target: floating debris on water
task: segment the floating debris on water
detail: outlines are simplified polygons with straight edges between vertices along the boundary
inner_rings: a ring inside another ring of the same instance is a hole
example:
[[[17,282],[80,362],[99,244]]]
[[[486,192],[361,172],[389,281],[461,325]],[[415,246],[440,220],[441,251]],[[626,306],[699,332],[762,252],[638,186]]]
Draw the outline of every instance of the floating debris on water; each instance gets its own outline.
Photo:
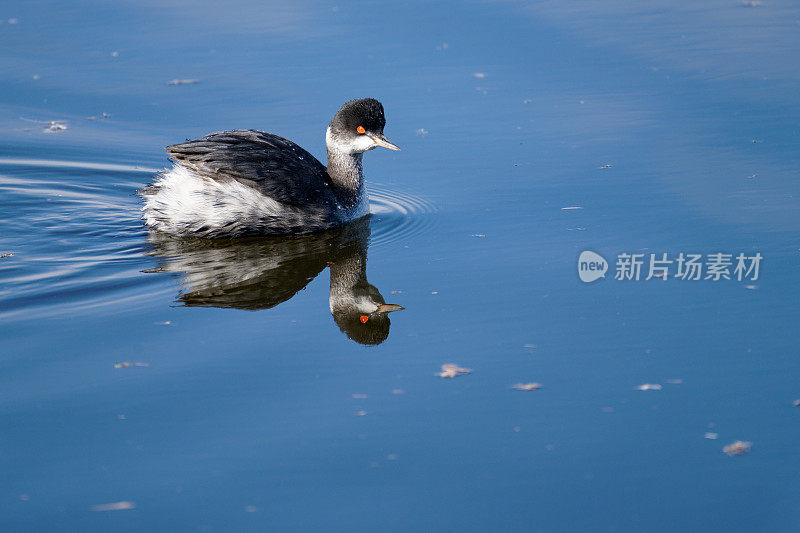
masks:
[[[470,236],[480,238],[484,238],[487,236],[484,234],[473,234]]]
[[[612,168],[612,165],[610,164],[606,164],[597,168],[601,169],[605,169]]]
[[[714,440],[718,439],[718,434],[716,433],[711,432],[707,432],[704,434],[704,438],[707,439]]]
[[[68,128],[65,122],[59,121],[50,121],[45,123],[46,125],[43,131],[47,133],[62,131],[69,129]]]
[[[7,258],[12,257],[15,255],[12,253],[2,253],[1,255],[0,253],[0,258]]]
[[[523,103],[526,104],[528,104],[532,102],[532,99],[523,99]]]
[[[364,410],[360,410],[355,413],[356,416],[366,416],[367,412]]]
[[[114,368],[120,369],[118,368],[137,367],[148,367],[150,363],[135,362],[125,361],[123,362],[114,364]]]
[[[394,389],[390,392],[394,395],[400,395],[405,394],[406,391],[402,389]]]
[[[449,44],[447,43],[443,43],[441,44],[436,46],[436,50],[439,51],[443,51],[449,49]]]
[[[793,401],[793,406],[796,407],[800,407],[800,399],[798,399]]]
[[[112,116],[108,113],[103,112],[101,115],[97,116],[93,116],[87,117],[87,120],[98,120],[107,119],[111,117]]]
[[[463,368],[451,363],[452,364],[445,364],[441,366],[441,372],[437,374],[439,377],[446,378],[452,378],[463,375],[470,374],[472,369]]]
[[[635,387],[635,390],[639,390],[643,391],[650,390],[662,390],[662,386],[659,384],[643,384]]]
[[[567,207],[562,207],[561,210],[580,210],[584,208],[580,206],[569,206]]]
[[[401,290],[395,290],[391,291],[391,294],[401,294],[404,292]]]
[[[355,399],[365,399],[368,397],[367,394],[362,394],[354,393],[356,394],[352,394],[352,398]]]
[[[486,74],[482,72],[477,72],[473,74],[474,77],[480,79],[486,78]]]
[[[756,173],[755,173],[751,175],[747,178],[752,179],[756,178],[758,174]]]
[[[128,501],[121,501],[117,502],[103,504],[99,504],[91,506],[91,511],[107,511],[128,510],[133,509],[136,507],[135,503]]]
[[[181,85],[188,85],[200,83],[198,79],[174,79],[172,80],[167,82],[166,85],[178,86]]]
[[[423,128],[420,128],[415,131],[415,135],[423,137],[427,135],[429,132]]]
[[[163,322],[158,322],[154,324],[157,325],[164,326],[168,326],[172,325],[172,322],[170,321],[161,321]]]
[[[730,456],[738,456],[743,455],[749,452],[752,446],[752,443],[747,441],[736,441],[724,447],[722,451],[726,454]]]
[[[511,388],[515,390],[523,391],[527,391],[538,390],[543,386],[539,383],[531,382],[529,383],[518,383],[514,384]]]
[[[119,56],[119,52],[117,51],[112,51],[110,55],[115,58]]]
[[[683,379],[664,379],[665,383],[672,384],[681,384],[683,383]]]

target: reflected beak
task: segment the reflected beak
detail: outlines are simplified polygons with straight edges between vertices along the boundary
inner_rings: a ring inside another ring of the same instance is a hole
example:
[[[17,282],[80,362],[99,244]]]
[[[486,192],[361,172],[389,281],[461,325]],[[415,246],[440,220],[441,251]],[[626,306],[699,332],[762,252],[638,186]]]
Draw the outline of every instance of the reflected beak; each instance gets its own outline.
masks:
[[[397,150],[397,151],[401,150],[399,147],[387,140],[383,134],[371,136],[372,140],[376,143],[376,145],[384,147],[393,150]]]
[[[404,310],[405,308],[399,305],[393,304],[383,304],[378,306],[377,310],[374,312],[381,314],[386,314],[391,312],[400,310]]]

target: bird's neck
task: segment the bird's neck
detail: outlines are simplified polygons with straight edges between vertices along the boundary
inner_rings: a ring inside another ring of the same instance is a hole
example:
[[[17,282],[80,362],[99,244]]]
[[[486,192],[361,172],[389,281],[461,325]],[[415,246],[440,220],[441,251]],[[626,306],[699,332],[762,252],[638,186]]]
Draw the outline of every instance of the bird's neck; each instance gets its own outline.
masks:
[[[327,164],[327,171],[334,186],[334,191],[338,199],[344,207],[351,207],[359,203],[364,192],[364,183],[361,153],[351,153],[342,146],[338,145],[330,127],[326,130]]]
[[[334,191],[344,206],[349,207],[358,203],[363,193],[364,185],[362,162],[362,154],[352,154],[339,151],[328,146],[327,155],[327,171],[335,188]]]

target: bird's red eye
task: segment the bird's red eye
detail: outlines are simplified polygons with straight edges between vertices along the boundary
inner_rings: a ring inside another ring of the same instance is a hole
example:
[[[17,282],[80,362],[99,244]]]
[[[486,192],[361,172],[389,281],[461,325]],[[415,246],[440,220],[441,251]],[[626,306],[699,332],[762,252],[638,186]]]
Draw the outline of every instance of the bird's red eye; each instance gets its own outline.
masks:
[[[364,134],[366,131],[364,127],[362,126],[358,126],[356,129],[359,134]]]
[[[369,317],[366,315],[362,315],[361,317],[360,315],[360,320],[362,323],[366,323],[368,321]]]

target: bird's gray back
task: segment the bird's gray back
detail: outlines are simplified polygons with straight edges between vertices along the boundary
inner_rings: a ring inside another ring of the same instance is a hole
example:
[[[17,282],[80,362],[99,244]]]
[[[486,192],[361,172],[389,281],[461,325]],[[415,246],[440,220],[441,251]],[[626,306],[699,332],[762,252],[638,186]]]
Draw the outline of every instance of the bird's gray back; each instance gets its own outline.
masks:
[[[234,130],[213,133],[199,139],[169,146],[167,150],[174,161],[205,177],[220,181],[233,179],[258,190],[267,196],[285,204],[301,207],[332,205],[335,201],[329,177],[324,166],[311,154],[293,142],[276,135],[255,130]]]

